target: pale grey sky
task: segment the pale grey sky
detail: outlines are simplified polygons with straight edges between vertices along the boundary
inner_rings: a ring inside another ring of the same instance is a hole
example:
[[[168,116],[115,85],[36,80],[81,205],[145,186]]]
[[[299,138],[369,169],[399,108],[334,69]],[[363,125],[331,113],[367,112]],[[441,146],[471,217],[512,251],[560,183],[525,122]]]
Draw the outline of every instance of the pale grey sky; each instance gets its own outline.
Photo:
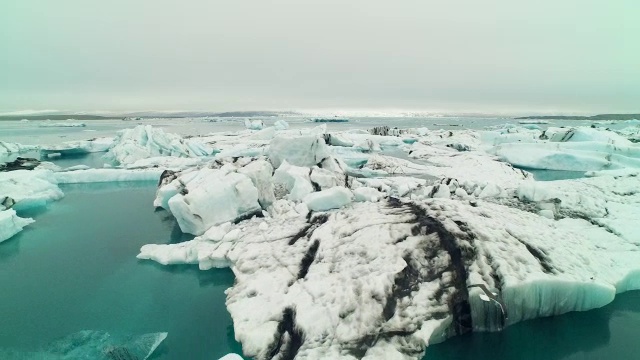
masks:
[[[332,109],[393,109],[471,111],[518,111],[639,112],[640,104],[640,0],[542,0],[530,1],[508,0],[307,1],[185,0],[0,0],[0,111],[31,109],[94,110],[149,110]]]

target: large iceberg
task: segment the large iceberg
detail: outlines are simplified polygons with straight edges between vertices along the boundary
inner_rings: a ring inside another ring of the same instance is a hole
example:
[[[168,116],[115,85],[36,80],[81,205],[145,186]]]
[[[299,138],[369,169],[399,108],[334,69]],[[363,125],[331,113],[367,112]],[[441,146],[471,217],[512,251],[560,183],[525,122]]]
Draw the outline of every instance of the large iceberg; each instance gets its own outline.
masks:
[[[578,171],[591,171],[628,168],[640,168],[640,147],[623,137],[610,131],[587,128],[549,128],[540,134],[538,138],[527,142],[519,141],[501,143],[488,151],[503,160],[517,166],[536,169]]]
[[[227,240],[209,241],[204,237],[191,242],[142,248],[140,258],[163,259],[167,263],[179,263],[181,258],[208,268],[209,264],[230,264],[236,275],[236,284],[228,291],[227,306],[232,315],[237,339],[242,342],[245,355],[263,359],[275,354],[295,354],[296,358],[420,358],[426,346],[469,331],[494,330],[525,319],[599,307],[612,301],[616,292],[640,288],[640,256],[632,243],[584,220],[567,218],[558,223],[524,210],[486,202],[481,204],[447,199],[433,199],[419,202],[391,199],[387,201],[356,203],[331,213],[294,218],[250,221],[236,226],[239,231]],[[496,293],[505,309],[484,301],[483,288]],[[233,233],[234,226],[225,230]]]

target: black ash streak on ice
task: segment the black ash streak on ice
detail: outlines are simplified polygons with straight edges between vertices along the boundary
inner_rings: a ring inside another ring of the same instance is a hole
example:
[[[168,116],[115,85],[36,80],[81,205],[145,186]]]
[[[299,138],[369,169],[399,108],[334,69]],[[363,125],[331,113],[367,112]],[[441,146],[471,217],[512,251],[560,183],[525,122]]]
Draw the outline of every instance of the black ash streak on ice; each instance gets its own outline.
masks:
[[[455,236],[449,231],[445,227],[441,222],[434,217],[430,216],[427,211],[414,203],[408,203],[407,205],[415,215],[418,223],[412,230],[413,235],[423,234],[428,235],[436,233],[440,241],[440,245],[449,255],[451,262],[445,271],[452,271],[454,291],[449,300],[448,305],[453,318],[454,331],[458,335],[469,332],[473,329],[467,284],[468,274],[466,268],[467,264],[471,264],[475,257],[475,251],[472,247],[462,248]],[[469,230],[464,222],[459,221],[455,222],[463,233],[464,240],[472,244],[475,237]],[[391,200],[392,204],[399,200]]]
[[[398,305],[403,298],[411,297],[413,292],[419,289],[420,284],[440,281],[440,287],[433,296],[439,302],[446,298],[448,311],[434,311],[424,321],[431,319],[444,319],[451,314],[453,320],[450,330],[452,334],[459,335],[472,331],[473,327],[467,282],[468,278],[467,268],[476,259],[476,250],[472,245],[477,238],[463,221],[453,221],[459,230],[455,235],[432,213],[438,210],[424,207],[412,202],[405,202],[391,197],[387,203],[388,207],[415,216],[410,222],[415,222],[410,234],[396,240],[395,244],[399,244],[411,236],[425,236],[424,246],[417,251],[406,255],[404,259],[407,264],[395,277],[392,290],[386,299],[379,299],[384,306],[380,316],[382,323],[386,323],[395,315]],[[268,354],[268,359],[294,359],[304,342],[304,334],[296,325],[296,309],[288,306],[284,311]],[[309,217],[308,222],[299,232],[287,239],[289,245],[293,245],[303,239],[311,243],[301,259],[297,279],[304,279],[313,265],[321,245],[320,239],[316,239],[311,242],[313,234],[317,229],[329,221],[329,214],[315,214]],[[398,337],[409,337],[418,329],[394,330],[385,330],[382,325],[378,333],[365,335],[358,340],[349,344],[343,344],[343,348],[350,354],[358,358],[364,357],[368,349],[374,346],[380,340]],[[450,259],[446,266],[436,267],[422,266],[438,257],[444,250]],[[412,355],[419,356],[422,350],[404,348],[406,354],[416,352]],[[450,281],[443,282],[444,273],[451,273]],[[495,278],[497,287],[501,285],[501,279]],[[430,236],[437,240],[433,242],[429,241]]]

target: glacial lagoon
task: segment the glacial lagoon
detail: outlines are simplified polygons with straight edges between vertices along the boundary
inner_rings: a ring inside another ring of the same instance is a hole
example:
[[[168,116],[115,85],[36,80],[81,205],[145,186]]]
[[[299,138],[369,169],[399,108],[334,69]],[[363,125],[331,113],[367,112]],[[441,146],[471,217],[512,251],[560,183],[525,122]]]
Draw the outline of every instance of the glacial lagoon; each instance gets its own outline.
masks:
[[[157,184],[145,182],[68,185],[63,186],[65,197],[43,209],[27,212],[21,215],[33,217],[38,221],[0,247],[0,282],[2,289],[0,300],[0,348],[32,351],[51,342],[82,330],[99,330],[121,335],[132,335],[156,332],[168,332],[168,336],[150,359],[216,359],[230,352],[240,353],[240,346],[234,339],[232,320],[225,308],[225,290],[234,284],[233,273],[228,269],[198,270],[196,265],[161,266],[154,262],[137,260],[136,256],[141,246],[148,243],[174,243],[188,240],[193,236],[182,234],[173,217],[163,210],[157,211],[151,206]],[[457,359],[549,359],[632,359],[640,350],[635,334],[640,325],[640,292],[636,291],[618,295],[613,303],[603,308],[522,322],[497,333],[474,333],[456,337],[427,348],[425,359],[434,360]]]
[[[225,290],[234,285],[234,275],[230,269],[198,270],[198,265],[160,265],[153,261],[136,259],[142,246],[148,244],[174,244],[191,240],[193,236],[182,233],[175,218],[166,211],[153,209],[157,181],[58,184],[66,196],[42,208],[18,212],[21,217],[33,217],[36,221],[0,246],[0,321],[0,359],[69,359],[50,353],[48,349],[72,348],[84,351],[82,346],[98,348],[106,333],[115,342],[167,335],[150,359],[216,359],[228,353],[241,353],[240,343],[236,342],[231,317],[225,306]],[[640,291],[618,294],[612,303],[602,308],[521,322],[496,333],[470,333],[427,347],[425,359],[603,359],[634,359],[640,348],[633,335],[640,324]],[[117,130],[130,125],[117,121],[95,123],[95,131],[62,128],[39,134],[39,128],[0,128],[14,132],[11,137],[26,143],[56,143],[74,138],[83,139],[96,135],[114,135]],[[405,160],[408,171],[418,169],[418,173],[400,172],[431,182],[443,176],[420,169],[426,159],[413,159],[392,146],[379,152],[391,162]],[[101,168],[104,162],[103,153],[91,153],[77,156],[46,158],[62,168],[78,165]],[[233,121],[224,124],[186,121],[178,127],[181,134],[241,129],[242,125]],[[536,182],[583,178],[586,172],[525,169],[533,173]],[[382,120],[355,120],[351,123],[329,125],[334,130],[374,125]],[[346,159],[354,154],[353,149],[335,147],[335,153]],[[293,132],[303,131],[310,125],[303,121],[292,121]],[[490,119],[468,127],[492,126],[503,119]],[[463,119],[442,119],[454,130]],[[417,125],[426,119],[405,119],[402,123]],[[9,156],[41,156],[36,150]],[[153,125],[176,131],[168,121]],[[496,165],[482,154],[485,165]],[[482,166],[469,171],[486,171]],[[93,121],[86,128],[94,127]]]

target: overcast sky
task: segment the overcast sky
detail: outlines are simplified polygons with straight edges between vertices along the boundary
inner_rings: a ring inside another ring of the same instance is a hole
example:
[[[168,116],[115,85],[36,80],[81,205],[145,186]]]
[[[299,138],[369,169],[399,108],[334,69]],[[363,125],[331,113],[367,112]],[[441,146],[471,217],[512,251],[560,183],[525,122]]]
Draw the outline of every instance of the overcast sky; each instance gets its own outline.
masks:
[[[501,112],[517,111],[550,112],[640,112],[640,0],[463,0],[369,1],[329,0],[253,1],[231,0],[0,0],[0,111],[32,109],[93,110],[211,110],[215,111],[261,109],[396,109]]]

